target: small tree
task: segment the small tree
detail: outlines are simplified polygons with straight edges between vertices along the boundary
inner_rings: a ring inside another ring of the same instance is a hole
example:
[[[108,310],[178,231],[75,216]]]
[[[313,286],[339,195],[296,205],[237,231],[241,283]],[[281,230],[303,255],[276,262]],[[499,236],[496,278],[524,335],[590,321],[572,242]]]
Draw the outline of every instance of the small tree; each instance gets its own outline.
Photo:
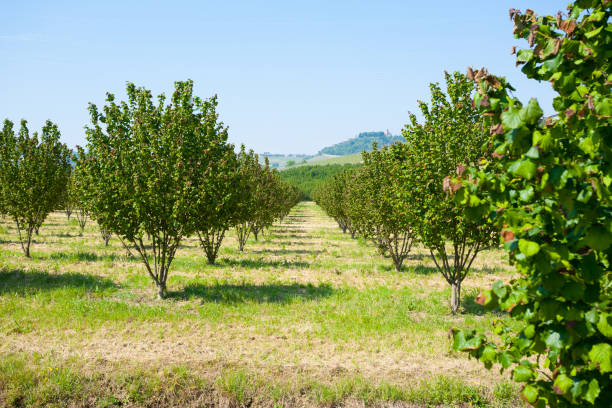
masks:
[[[107,247],[109,243],[112,233],[108,230],[101,226],[99,227],[101,236],[103,240],[105,246]]]
[[[30,247],[33,233],[40,227],[50,212],[58,206],[65,192],[70,170],[69,157],[69,151],[65,145],[59,141],[60,135],[58,127],[48,120],[43,128],[40,135],[36,132],[30,135],[25,120],[22,120],[19,133],[15,134],[12,121],[5,120],[0,139],[0,200],[3,204],[3,209],[16,223],[22,248],[26,256],[30,258]]]
[[[324,211],[337,222],[343,233],[349,232],[354,239],[355,234],[355,230],[351,223],[351,219],[348,213],[347,201],[348,187],[356,174],[348,169],[332,176],[327,182],[317,188],[313,193],[313,197],[316,203],[323,208]]]
[[[220,136],[217,143],[211,145],[209,155],[219,158],[207,166],[203,176],[206,183],[200,188],[197,200],[197,210],[191,219],[198,236],[200,244],[205,253],[209,264],[214,264],[226,232],[238,219],[238,207],[242,194],[240,190],[240,181],[238,171],[238,163],[233,145],[226,143],[227,137],[227,129],[215,118],[210,118],[210,123],[216,126],[212,131]],[[217,115],[214,110],[210,110],[209,114]]]
[[[395,155],[391,146],[378,151],[375,144],[371,152],[363,151],[364,166],[360,173],[349,186],[350,192],[346,200],[349,207],[348,214],[355,229],[364,237],[371,238],[383,253],[388,253],[393,262],[395,268],[398,272],[411,249],[416,234],[413,226],[414,222],[410,217],[404,202],[400,200],[398,194],[399,187],[400,156]]]
[[[78,170],[73,170],[68,184],[67,195],[67,200],[70,204],[72,211],[75,215],[80,229],[80,234],[82,235],[84,231],[87,221],[87,211],[86,204],[83,198],[83,192],[82,188],[79,184],[80,181],[74,173]]]
[[[63,210],[66,215],[69,221],[74,209],[73,204],[71,200],[72,180],[72,167],[71,169],[69,179],[68,183],[67,183],[65,192],[62,197],[61,203]]]
[[[418,232],[420,241],[428,248],[438,269],[451,287],[451,310],[454,315],[460,306],[461,285],[478,253],[495,242],[495,231],[489,223],[475,222],[467,217],[463,206],[449,199],[444,187],[448,185],[448,177],[462,172],[466,165],[477,163],[482,154],[481,147],[487,137],[487,129],[484,125],[483,118],[473,105],[474,84],[460,73],[446,74],[447,93],[443,92],[438,84],[431,84],[431,105],[419,101],[420,109],[425,123],[419,123],[415,115],[410,115],[411,123],[404,128],[403,133],[406,143],[397,147],[397,151],[405,154],[401,179],[403,202],[398,211],[409,205],[413,213],[414,227]]]
[[[611,407],[612,403],[612,273],[612,199],[611,188],[612,109],[610,51],[612,47],[611,10],[609,1],[587,0],[570,4],[568,16],[536,16],[533,11],[510,11],[516,37],[528,39],[530,48],[518,51],[517,62],[529,78],[550,82],[558,95],[554,100],[555,117],[545,118],[535,98],[524,105],[507,91],[514,89],[504,79],[488,74],[485,69],[467,73],[480,85],[476,103],[490,118],[491,134],[484,146],[493,151],[493,157],[468,170],[453,185],[460,188],[455,196],[478,222],[493,222],[503,236],[506,248],[519,276],[506,284],[498,282],[476,300],[490,309],[500,307],[521,323],[519,328],[496,322],[494,330],[502,338],[495,342],[474,331],[453,331],[454,347],[476,357],[489,368],[495,363],[512,370],[513,379],[524,384],[521,397],[536,407]]]
[[[204,100],[193,96],[193,81],[175,82],[175,90],[168,105],[163,94],[155,104],[151,92],[128,83],[127,87],[128,101],[117,104],[113,95],[109,94],[102,114],[95,105],[90,104],[91,126],[87,128],[87,155],[83,149],[79,150],[80,181],[86,205],[102,228],[117,235],[126,246],[131,246],[140,256],[149,275],[156,284],[159,298],[165,297],[169,269],[182,238],[195,232],[195,221],[202,189],[209,188],[209,169],[212,164],[221,159],[215,146],[226,142],[226,133],[218,131],[216,110],[217,102],[216,97]]]
[[[252,231],[256,213],[260,203],[261,187],[260,182],[263,174],[263,170],[258,160],[258,156],[251,150],[247,153],[243,144],[238,155],[238,167],[239,191],[240,195],[237,204],[236,209],[235,228],[238,240],[239,250],[243,252],[247,240]]]

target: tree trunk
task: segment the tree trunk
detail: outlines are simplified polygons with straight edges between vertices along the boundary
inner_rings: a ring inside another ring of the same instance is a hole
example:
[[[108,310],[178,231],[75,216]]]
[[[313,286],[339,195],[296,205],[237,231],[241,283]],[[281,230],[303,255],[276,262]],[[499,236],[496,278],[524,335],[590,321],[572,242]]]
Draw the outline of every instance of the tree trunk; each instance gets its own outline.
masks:
[[[165,298],[167,294],[166,288],[166,284],[165,282],[161,282],[157,284],[158,292],[158,299],[160,299],[160,300]]]
[[[400,272],[403,262],[403,257],[399,256],[392,256],[393,261],[394,265],[396,271]]]
[[[460,282],[456,282],[452,284],[451,285],[451,311],[454,316],[456,314],[458,310],[460,305],[460,300],[461,284]]]
[[[255,241],[259,241],[258,240],[259,231],[258,230],[254,230],[253,232],[255,240]]]

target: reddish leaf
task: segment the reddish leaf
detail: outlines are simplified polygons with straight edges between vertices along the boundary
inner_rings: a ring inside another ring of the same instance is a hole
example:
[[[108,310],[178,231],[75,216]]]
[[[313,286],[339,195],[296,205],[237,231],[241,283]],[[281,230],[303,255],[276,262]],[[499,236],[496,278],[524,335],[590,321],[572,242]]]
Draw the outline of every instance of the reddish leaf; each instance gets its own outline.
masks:
[[[484,107],[489,107],[490,105],[490,104],[489,100],[488,95],[484,95],[484,97],[480,100],[479,104]]]
[[[565,20],[564,22],[563,20],[559,26],[559,28],[562,30],[569,36],[571,36],[577,26],[575,20]]]
[[[470,67],[467,68],[467,73],[466,75],[468,79],[473,81],[474,79],[474,73],[472,68]]]
[[[587,100],[587,105],[590,110],[595,110],[595,108],[592,95],[588,95]]]
[[[493,134],[503,134],[504,132],[503,126],[500,122],[499,124],[493,125],[490,129],[490,133]]]
[[[502,230],[501,234],[505,242],[506,242],[514,240],[515,236],[512,230],[505,229],[503,230]]]
[[[466,166],[462,164],[459,164],[457,167],[456,171],[458,176],[461,177],[465,170],[466,170]]]

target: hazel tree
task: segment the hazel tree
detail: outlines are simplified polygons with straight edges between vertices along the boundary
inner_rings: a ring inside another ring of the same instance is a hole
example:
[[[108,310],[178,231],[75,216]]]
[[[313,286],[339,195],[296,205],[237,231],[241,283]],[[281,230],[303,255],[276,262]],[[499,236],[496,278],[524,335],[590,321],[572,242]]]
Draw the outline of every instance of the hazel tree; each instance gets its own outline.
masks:
[[[61,202],[62,208],[69,221],[71,216],[74,211],[74,207],[71,200],[71,196],[72,182],[71,183],[72,175],[72,168],[69,177],[69,182],[67,183],[65,193],[63,194]]]
[[[566,15],[560,12],[555,16],[538,16],[531,10],[510,10],[515,37],[528,40],[529,48],[517,51],[517,63],[527,77],[541,81],[549,81],[557,94],[552,104],[557,114],[546,119],[535,98],[524,104],[508,92],[514,90],[505,79],[489,74],[486,69],[467,71],[480,88],[475,103],[489,117],[490,135],[485,145],[493,156],[473,166],[452,183],[456,201],[466,206],[475,221],[493,223],[503,237],[510,259],[519,276],[507,283],[497,282],[476,299],[487,308],[501,308],[522,324],[518,330],[497,322],[493,331],[501,337],[496,341],[474,331],[453,330],[454,349],[467,352],[490,368],[495,364],[510,370],[514,380],[523,384],[521,395],[530,404],[537,407],[611,407],[612,403],[612,279],[610,263],[612,259],[612,149],[612,78],[610,63],[612,53],[611,2],[596,0],[582,0],[571,4]]]
[[[216,125],[210,129],[211,133],[218,134],[217,143],[211,144],[208,154],[218,158],[206,167],[204,177],[207,181],[208,188],[199,190],[199,195],[197,199],[197,211],[191,218],[201,246],[205,253],[209,264],[215,263],[220,247],[227,231],[239,218],[239,206],[243,192],[240,191],[240,181],[238,171],[238,163],[233,145],[226,143],[227,137],[227,128],[216,119],[218,115],[215,110],[209,110],[208,114],[216,116],[209,119],[209,123]]]
[[[403,211],[408,206],[412,212],[413,226],[424,246],[428,248],[438,269],[451,287],[451,313],[457,313],[460,303],[461,285],[478,253],[496,242],[496,231],[490,224],[474,221],[467,217],[465,208],[448,197],[449,177],[463,171],[466,165],[477,163],[482,154],[481,147],[488,136],[483,117],[473,105],[474,84],[464,75],[456,72],[452,74],[445,73],[446,94],[437,83],[430,84],[431,96],[430,104],[419,102],[423,123],[419,122],[414,114],[409,115],[411,122],[402,130],[407,143],[396,148],[406,155],[403,160],[403,169],[398,176],[402,187],[398,192],[403,201],[397,211]]]
[[[30,135],[26,121],[22,120],[19,132],[15,134],[13,122],[5,119],[0,138],[0,201],[3,207],[3,211],[15,221],[18,231],[20,243],[26,257],[30,258],[30,248],[32,240],[32,234],[42,225],[48,214],[59,205],[66,188],[70,171],[69,150],[60,140],[60,133],[58,127],[50,121],[46,122],[40,134],[36,132]]]
[[[66,195],[67,197],[66,201],[70,203],[71,209],[77,220],[80,230],[81,236],[84,231],[87,221],[87,205],[83,198],[84,198],[82,189],[79,185],[80,180],[78,180],[75,174],[75,171],[72,171],[69,181]]]
[[[348,170],[343,172],[335,174],[325,183],[317,188],[313,193],[313,197],[316,203],[331,217],[337,222],[343,233],[350,232],[352,238],[354,238],[355,232],[354,228],[351,223],[351,218],[349,217],[347,203],[348,186],[353,179],[354,173]]]
[[[391,146],[379,151],[375,145],[371,152],[363,152],[364,166],[348,185],[349,194],[345,201],[348,207],[347,213],[355,230],[363,237],[372,239],[384,255],[389,254],[396,270],[400,271],[403,263],[410,251],[416,235],[412,220],[407,214],[407,209],[403,202],[399,201],[398,189],[399,173],[401,168],[399,159],[394,153]]]
[[[101,112],[94,103],[89,106],[91,125],[87,127],[87,150],[80,150],[81,181],[84,198],[91,213],[103,229],[116,235],[129,248],[133,249],[141,258],[149,275],[156,284],[159,298],[165,298],[167,291],[167,280],[170,267],[182,238],[195,232],[204,191],[210,191],[216,178],[210,179],[210,169],[212,164],[225,158],[218,146],[226,144],[227,133],[220,127],[216,113],[217,96],[204,100],[193,96],[193,81],[175,82],[175,89],[169,103],[162,93],[155,102],[150,91],[127,83],[127,102],[116,103],[114,95],[107,94],[106,104]]]
[[[244,251],[245,245],[252,231],[255,215],[260,203],[261,189],[260,181],[263,176],[263,170],[259,162],[258,156],[251,150],[247,152],[243,144],[238,155],[238,171],[239,187],[238,191],[240,195],[238,201],[236,209],[235,228],[238,240],[239,250]]]

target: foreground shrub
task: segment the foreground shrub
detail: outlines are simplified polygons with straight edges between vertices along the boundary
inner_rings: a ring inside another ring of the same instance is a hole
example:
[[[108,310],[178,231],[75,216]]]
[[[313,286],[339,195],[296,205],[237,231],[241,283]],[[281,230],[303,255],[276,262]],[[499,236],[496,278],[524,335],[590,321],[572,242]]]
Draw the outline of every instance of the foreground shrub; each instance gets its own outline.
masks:
[[[535,98],[525,105],[507,92],[513,89],[504,79],[489,75],[485,69],[468,73],[478,83],[480,93],[475,101],[490,118],[491,136],[485,147],[493,151],[493,159],[485,160],[465,173],[454,185],[460,187],[455,199],[468,207],[475,221],[484,217],[493,222],[502,233],[508,253],[520,276],[506,284],[499,282],[480,296],[479,302],[488,307],[501,307],[523,323],[522,330],[512,330],[497,321],[494,331],[501,335],[502,344],[490,342],[484,335],[472,332],[454,331],[454,346],[479,359],[488,367],[497,362],[505,369],[512,367],[513,380],[523,383],[522,397],[536,407],[612,406],[612,282],[610,270],[612,235],[611,169],[612,109],[610,62],[612,46],[612,27],[610,23],[610,1],[585,0],[576,2],[569,9],[569,16],[536,16],[533,11],[510,11],[516,37],[528,39],[530,49],[518,51],[517,62],[528,77],[551,82],[558,95],[554,100],[555,117],[545,118]]]

